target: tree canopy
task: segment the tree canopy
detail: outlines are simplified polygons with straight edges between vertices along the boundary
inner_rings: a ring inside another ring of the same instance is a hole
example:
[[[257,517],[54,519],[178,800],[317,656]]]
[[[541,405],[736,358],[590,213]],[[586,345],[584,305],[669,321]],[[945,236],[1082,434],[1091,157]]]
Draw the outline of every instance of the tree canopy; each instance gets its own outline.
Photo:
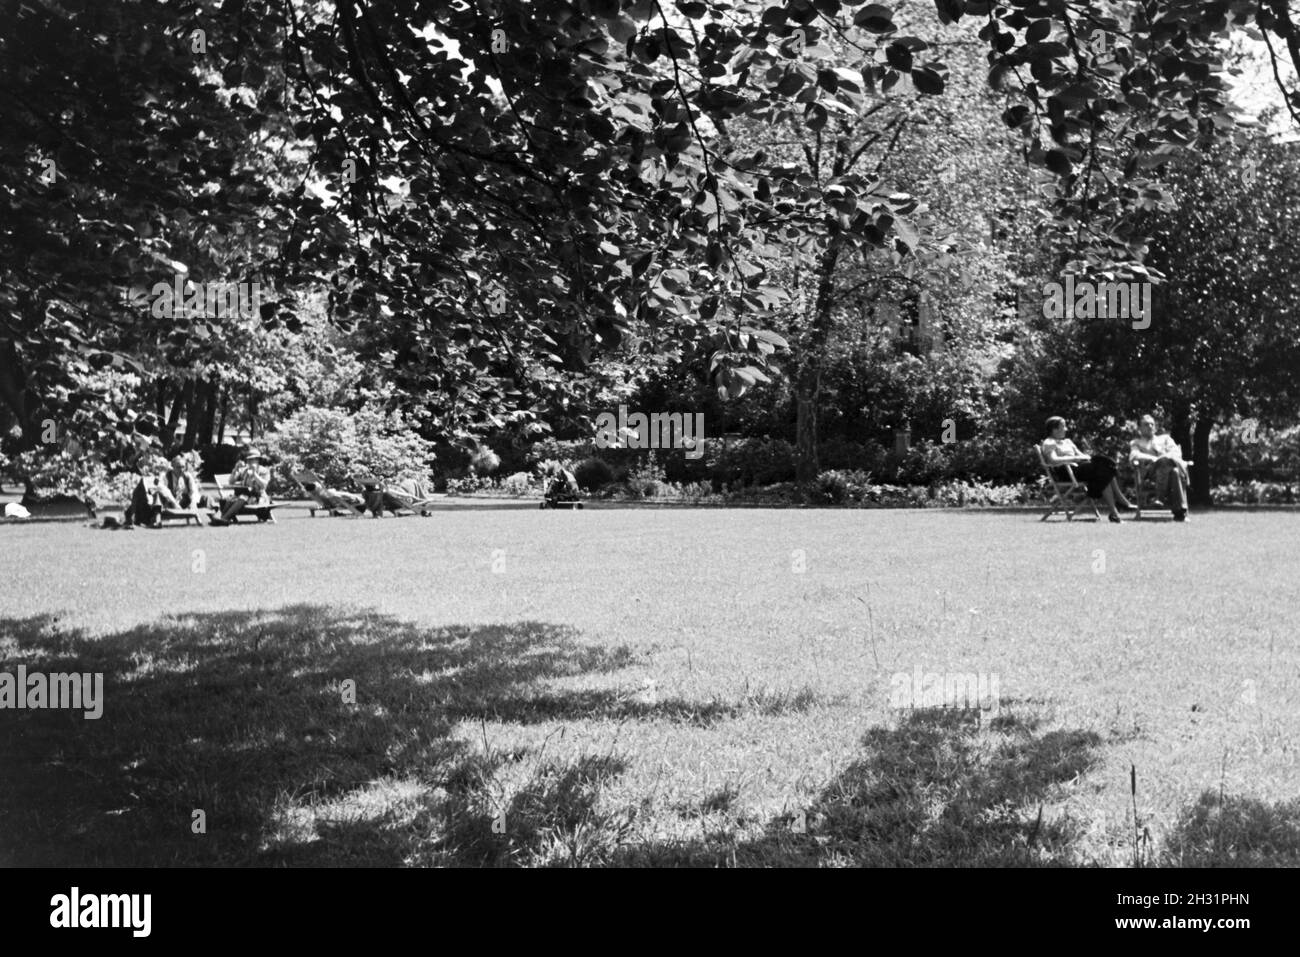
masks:
[[[187,419],[186,443],[234,396],[257,401],[254,351],[273,366],[334,368],[340,350],[429,433],[463,444],[492,431],[535,437],[571,402],[661,362],[702,357],[709,385],[733,400],[766,381],[788,348],[803,402],[815,403],[816,354],[847,290],[889,274],[929,288],[954,272],[959,244],[934,229],[926,183],[888,162],[910,117],[949,97],[955,71],[981,74],[995,121],[1017,134],[1025,167],[1042,171],[1041,219],[1032,227],[1057,267],[1143,276],[1157,212],[1170,209],[1178,194],[1161,169],[1238,126],[1223,75],[1224,37],[1243,29],[1300,58],[1285,2],[1174,0],[1115,2],[947,0],[885,4],[811,0],[764,2],[368,0],[26,0],[0,9],[0,166],[0,401],[20,447],[34,446],[46,419],[80,430],[85,444],[106,443],[122,413],[92,386],[102,369],[138,374],[164,425]],[[156,316],[139,294],[179,275],[192,282],[257,282],[263,291],[256,317]],[[804,301],[810,323],[792,342],[781,332]],[[325,324],[304,324],[302,302],[321,301]]]

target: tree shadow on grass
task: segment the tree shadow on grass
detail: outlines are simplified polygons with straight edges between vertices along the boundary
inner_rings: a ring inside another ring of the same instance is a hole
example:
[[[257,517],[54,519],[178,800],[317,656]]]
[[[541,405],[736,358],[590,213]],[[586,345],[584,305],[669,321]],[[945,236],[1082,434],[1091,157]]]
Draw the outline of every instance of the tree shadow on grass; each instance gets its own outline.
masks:
[[[1217,791],[1205,790],[1195,804],[1185,808],[1164,843],[1159,862],[1163,866],[1187,867],[1300,867],[1300,799],[1270,804],[1253,798],[1236,796],[1221,796]]]
[[[0,671],[104,672],[103,716],[89,721],[77,710],[0,711],[0,863],[15,865],[307,864],[323,855],[332,863],[396,864],[407,862],[426,829],[429,791],[449,795],[466,776],[466,745],[451,734],[454,723],[467,716],[512,715],[516,720],[549,719],[555,709],[531,710],[528,703],[548,679],[622,669],[636,661],[631,650],[582,643],[574,630],[535,622],[425,630],[380,614],[303,605],[268,611],[182,615],[100,638],[65,630],[54,617],[0,621]],[[199,810],[207,833],[195,833]],[[499,763],[519,756],[491,755]]]
[[[937,709],[911,712],[894,727],[868,730],[858,759],[824,785],[798,821],[786,813],[753,834],[689,842],[645,838],[648,803],[605,807],[600,795],[628,764],[614,752],[560,760],[529,751],[471,747],[454,733],[456,723],[478,718],[523,723],[618,719],[684,722],[706,727],[745,714],[770,716],[803,710],[817,703],[806,694],[741,702],[633,701],[615,691],[547,687],[551,680],[621,670],[637,661],[630,649],[583,643],[572,629],[540,623],[425,629],[379,614],[300,604],[271,611],[184,615],[99,638],[67,631],[52,617],[0,621],[0,671],[105,672],[104,715],[98,721],[55,710],[0,711],[0,863],[12,865],[458,865],[579,864],[958,866],[1077,863],[1079,834],[1066,822],[1035,820],[1034,809],[1054,799],[1054,789],[1091,768],[1102,741],[1094,732],[1043,729],[1029,704],[1003,702],[1001,716],[982,724],[975,712]],[[1271,834],[1278,819],[1295,829],[1295,808],[1254,809],[1235,803],[1242,835]],[[702,808],[704,814],[732,814],[733,794]],[[194,833],[196,809],[204,812],[205,833]],[[1194,818],[1184,844],[1198,848]]]
[[[796,866],[1021,866],[1071,862],[1072,833],[1066,825],[1045,823],[1031,811],[1049,800],[1052,789],[1077,777],[1095,763],[1101,738],[1091,731],[1038,731],[1038,719],[1006,713],[982,726],[974,711],[927,709],[912,712],[895,728],[872,728],[862,739],[863,756],[830,781],[807,808],[773,818],[756,841],[627,848],[623,856],[630,862],[685,865]]]

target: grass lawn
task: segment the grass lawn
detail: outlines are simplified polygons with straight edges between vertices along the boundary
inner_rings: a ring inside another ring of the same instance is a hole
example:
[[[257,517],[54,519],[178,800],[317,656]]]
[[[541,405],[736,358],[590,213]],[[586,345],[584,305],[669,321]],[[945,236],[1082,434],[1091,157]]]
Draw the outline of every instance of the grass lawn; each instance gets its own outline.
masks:
[[[1300,865],[1300,577],[1296,577],[1300,514],[1208,512],[1177,526],[1166,515],[1121,526],[977,511],[597,509],[557,512],[457,507],[421,519],[313,519],[289,507],[274,526],[100,532],[75,523],[0,526],[0,671],[104,672],[104,713],[97,721],[69,711],[0,710],[0,864],[320,865],[637,864],[742,865]],[[893,675],[917,673],[996,675],[998,708],[900,707]]]

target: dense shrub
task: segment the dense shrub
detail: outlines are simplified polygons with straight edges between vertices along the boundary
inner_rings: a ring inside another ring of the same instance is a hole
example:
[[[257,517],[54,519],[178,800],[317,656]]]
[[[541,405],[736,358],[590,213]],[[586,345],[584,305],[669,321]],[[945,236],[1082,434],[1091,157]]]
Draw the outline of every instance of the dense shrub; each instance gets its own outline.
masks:
[[[1215,487],[1210,494],[1214,504],[1274,504],[1291,505],[1300,501],[1300,486],[1289,483],[1250,481],[1237,481]]]
[[[432,444],[414,432],[400,414],[369,408],[351,414],[336,409],[308,408],[287,419],[275,433],[265,437],[265,446],[272,458],[278,460],[278,478],[287,485],[292,472],[305,468],[312,470],[330,486],[345,487],[356,472],[367,472],[383,480],[396,480],[409,477],[427,478],[430,459],[433,455]]]
[[[562,440],[548,437],[533,444],[528,453],[528,460],[534,465],[545,460],[554,460],[570,468],[576,463],[596,455],[597,450],[593,439]]]
[[[817,496],[819,500],[829,504],[841,504],[849,497],[849,483],[843,472],[831,470],[820,473],[817,478]]]
[[[579,485],[584,491],[596,491],[614,481],[614,473],[612,467],[602,459],[591,457],[584,460],[574,467],[573,471]]]
[[[482,445],[471,456],[469,466],[471,471],[476,475],[488,475],[494,473],[501,463],[501,458],[491,449]]]
[[[626,481],[628,487],[633,494],[642,497],[649,497],[660,493],[666,482],[665,476],[662,469],[659,465],[656,453],[652,451],[644,463],[629,472]]]
[[[717,450],[713,455],[712,475],[716,483],[730,483],[738,481],[748,484],[764,485],[793,480],[796,470],[796,459],[795,448],[789,442],[764,437],[760,439],[744,438],[729,441],[725,447],[715,446]]]
[[[818,452],[818,459],[821,469],[829,471],[862,470],[880,474],[885,467],[888,450],[880,444],[853,442],[840,437],[833,437],[821,443]]]
[[[493,489],[495,484],[491,478],[484,476],[470,476],[459,479],[447,479],[446,484],[446,493],[453,496],[460,495],[469,495],[474,493]]]
[[[38,498],[65,495],[92,501],[98,505],[116,504],[128,501],[139,477],[136,473],[127,471],[112,473],[101,463],[85,456],[58,449],[39,448],[22,453],[13,459],[14,472],[29,479]]]
[[[923,441],[910,449],[898,459],[895,477],[898,483],[904,485],[927,485],[951,477],[951,471],[949,447],[939,443]]]
[[[529,472],[517,472],[508,476],[500,482],[500,489],[508,494],[521,496],[529,493],[534,488],[534,478]]]

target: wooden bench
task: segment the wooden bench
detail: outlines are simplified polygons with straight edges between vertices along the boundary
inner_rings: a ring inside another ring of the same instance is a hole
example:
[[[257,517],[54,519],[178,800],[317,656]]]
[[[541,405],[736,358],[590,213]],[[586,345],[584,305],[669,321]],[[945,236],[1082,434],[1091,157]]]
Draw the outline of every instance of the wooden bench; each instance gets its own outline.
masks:
[[[178,510],[163,508],[160,513],[160,518],[163,522],[172,521],[180,521],[187,526],[192,521],[197,525],[202,526],[201,515],[196,509],[186,510],[182,509]]]

